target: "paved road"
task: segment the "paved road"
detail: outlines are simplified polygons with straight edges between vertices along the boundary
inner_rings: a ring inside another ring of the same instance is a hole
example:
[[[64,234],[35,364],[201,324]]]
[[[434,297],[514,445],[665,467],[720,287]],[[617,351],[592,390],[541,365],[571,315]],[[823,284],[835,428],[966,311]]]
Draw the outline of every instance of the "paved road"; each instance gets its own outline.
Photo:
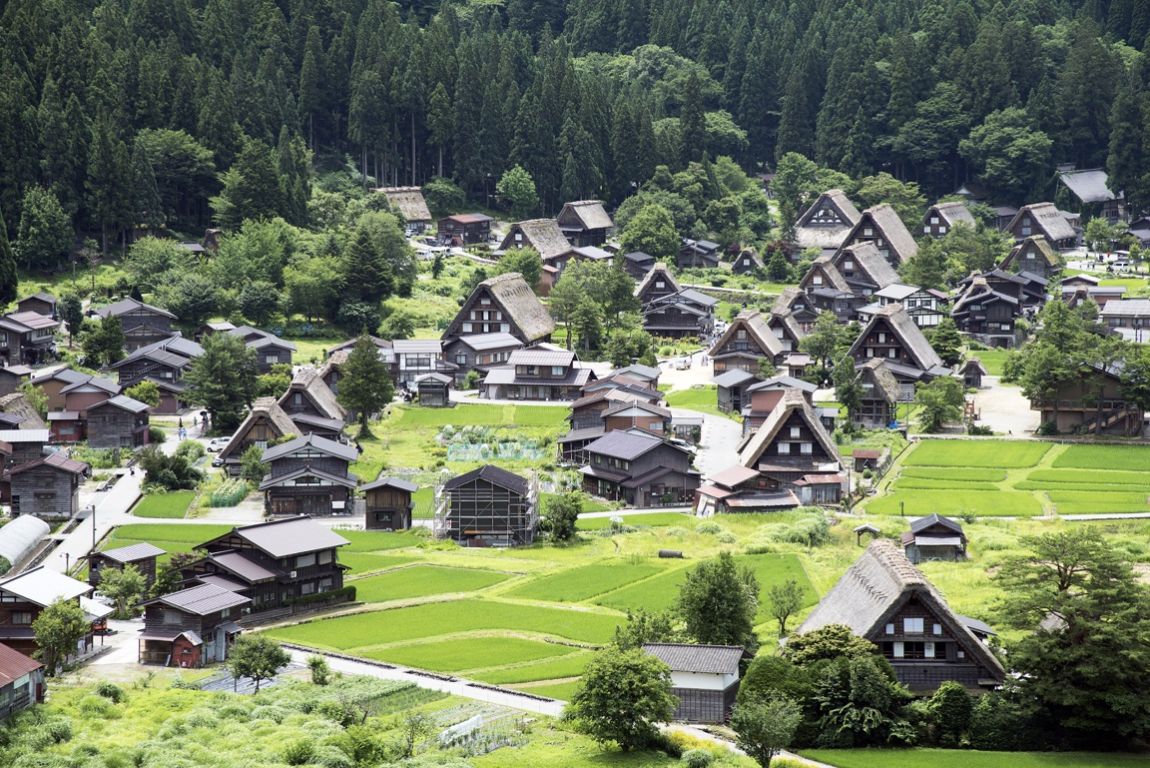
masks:
[[[115,527],[124,523],[128,516],[129,509],[134,505],[141,494],[140,490],[144,473],[138,470],[134,475],[125,470],[120,470],[121,477],[108,492],[101,494],[94,500],[95,512],[77,525],[74,530],[61,541],[43,562],[44,566],[62,573],[73,567],[90,553],[94,545]]]
[[[701,439],[695,462],[696,469],[700,471],[704,477],[708,477],[737,463],[738,459],[737,447],[742,438],[742,424],[722,416],[689,410],[672,408],[672,416],[701,416],[703,420]]]

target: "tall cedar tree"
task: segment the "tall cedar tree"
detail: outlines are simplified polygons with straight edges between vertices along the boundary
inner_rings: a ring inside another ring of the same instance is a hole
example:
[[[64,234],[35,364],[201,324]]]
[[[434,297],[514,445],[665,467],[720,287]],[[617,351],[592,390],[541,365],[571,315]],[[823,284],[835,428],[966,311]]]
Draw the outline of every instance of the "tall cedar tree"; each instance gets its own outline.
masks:
[[[257,388],[257,374],[255,352],[247,347],[240,337],[227,334],[211,334],[203,342],[204,355],[194,359],[183,379],[188,388],[187,397],[190,402],[203,406],[209,411],[213,431],[224,434],[231,432],[238,426],[255,396]]]
[[[342,368],[338,397],[339,402],[357,415],[361,437],[370,437],[369,419],[390,403],[394,396],[394,387],[387,364],[380,358],[378,349],[368,336],[360,336]]]
[[[18,277],[15,256],[8,237],[7,227],[2,212],[0,212],[0,304],[6,304],[15,300],[18,295]]]

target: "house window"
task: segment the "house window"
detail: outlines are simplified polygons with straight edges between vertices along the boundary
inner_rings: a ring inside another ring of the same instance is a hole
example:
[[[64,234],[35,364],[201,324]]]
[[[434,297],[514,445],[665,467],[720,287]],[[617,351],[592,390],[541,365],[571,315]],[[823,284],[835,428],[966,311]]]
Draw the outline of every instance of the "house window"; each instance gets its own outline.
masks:
[[[789,442],[778,442],[777,453],[780,455],[789,455],[791,446]]]
[[[278,356],[274,354],[265,355],[264,360],[265,364],[272,365],[278,363]]]
[[[895,627],[894,623],[887,623],[885,629],[885,634],[890,635],[895,634]]]
[[[878,343],[882,344],[886,342],[886,335],[883,331],[878,334]]]
[[[965,659],[966,655],[965,656],[965,651],[961,649],[957,649],[956,653],[956,657],[959,659]]]
[[[811,455],[813,450],[812,443],[808,442],[804,442],[800,444],[801,448],[800,450],[801,454],[806,455]]]
[[[893,348],[889,350],[888,351],[888,358],[889,358],[893,359],[897,357],[897,350]]]
[[[939,220],[938,216],[931,216],[930,220],[931,224],[938,224]]]
[[[793,426],[790,429],[789,437],[794,438],[799,438],[801,435],[801,428],[797,426]]]
[[[924,631],[924,618],[904,618],[903,622],[905,634],[922,634]]]
[[[853,261],[849,260],[845,260],[843,264],[843,268],[845,272],[851,272],[854,270],[854,266]]]
[[[893,646],[893,652],[892,654],[894,658],[904,658],[904,643],[897,641],[892,644]]]
[[[313,594],[316,590],[316,586],[314,581],[302,582],[300,586],[300,591],[301,595],[308,595]]]
[[[942,626],[938,623],[934,623],[932,626],[932,635],[942,635]]]
[[[931,226],[924,226],[923,229],[923,233],[926,234],[930,234],[931,230]]]
[[[332,550],[325,550],[318,553],[317,563],[322,564],[328,564],[332,562],[333,558]]]
[[[873,228],[869,227],[865,227],[863,233],[864,237],[873,237],[874,233]]]
[[[814,285],[819,286],[823,285],[823,279],[821,275],[815,275],[812,281]]]
[[[924,658],[935,658],[935,644],[932,642],[924,642]]]
[[[666,286],[665,285],[664,281],[656,281],[655,286],[658,289],[662,289]]]
[[[552,376],[562,376],[565,370],[563,366],[551,366],[551,372]]]
[[[296,567],[301,568],[313,566],[316,564],[316,553],[308,553],[296,557]]]
[[[32,616],[31,612],[25,611],[20,611],[11,613],[11,620],[14,625],[30,625],[32,622]]]
[[[944,224],[944,226],[940,226],[939,229],[940,234],[944,234],[944,236],[947,232],[947,228]]]

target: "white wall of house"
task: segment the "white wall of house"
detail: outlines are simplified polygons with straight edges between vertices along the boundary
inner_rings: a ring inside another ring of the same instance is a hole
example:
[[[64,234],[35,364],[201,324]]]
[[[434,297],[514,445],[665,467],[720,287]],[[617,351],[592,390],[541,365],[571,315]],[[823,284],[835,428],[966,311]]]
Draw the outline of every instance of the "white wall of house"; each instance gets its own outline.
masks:
[[[738,673],[722,674],[683,672],[671,671],[672,688],[686,688],[698,690],[723,691],[738,681]]]

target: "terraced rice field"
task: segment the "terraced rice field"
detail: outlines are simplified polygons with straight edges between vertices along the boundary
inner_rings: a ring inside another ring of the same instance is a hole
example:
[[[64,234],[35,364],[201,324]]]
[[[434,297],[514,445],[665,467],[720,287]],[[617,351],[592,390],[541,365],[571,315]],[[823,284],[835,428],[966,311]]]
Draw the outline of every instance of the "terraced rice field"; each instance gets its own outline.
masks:
[[[978,441],[930,440],[914,446],[896,469],[885,493],[866,503],[864,509],[870,514],[918,516],[933,513],[954,516],[995,516],[1020,517],[1047,514],[1118,514],[1150,511],[1150,448],[1138,446],[1059,445],[1034,441]]]
[[[448,593],[472,592],[492,586],[508,579],[511,575],[487,570],[419,564],[400,568],[377,575],[358,579],[351,583],[356,587],[358,600],[368,602],[380,602]]]

